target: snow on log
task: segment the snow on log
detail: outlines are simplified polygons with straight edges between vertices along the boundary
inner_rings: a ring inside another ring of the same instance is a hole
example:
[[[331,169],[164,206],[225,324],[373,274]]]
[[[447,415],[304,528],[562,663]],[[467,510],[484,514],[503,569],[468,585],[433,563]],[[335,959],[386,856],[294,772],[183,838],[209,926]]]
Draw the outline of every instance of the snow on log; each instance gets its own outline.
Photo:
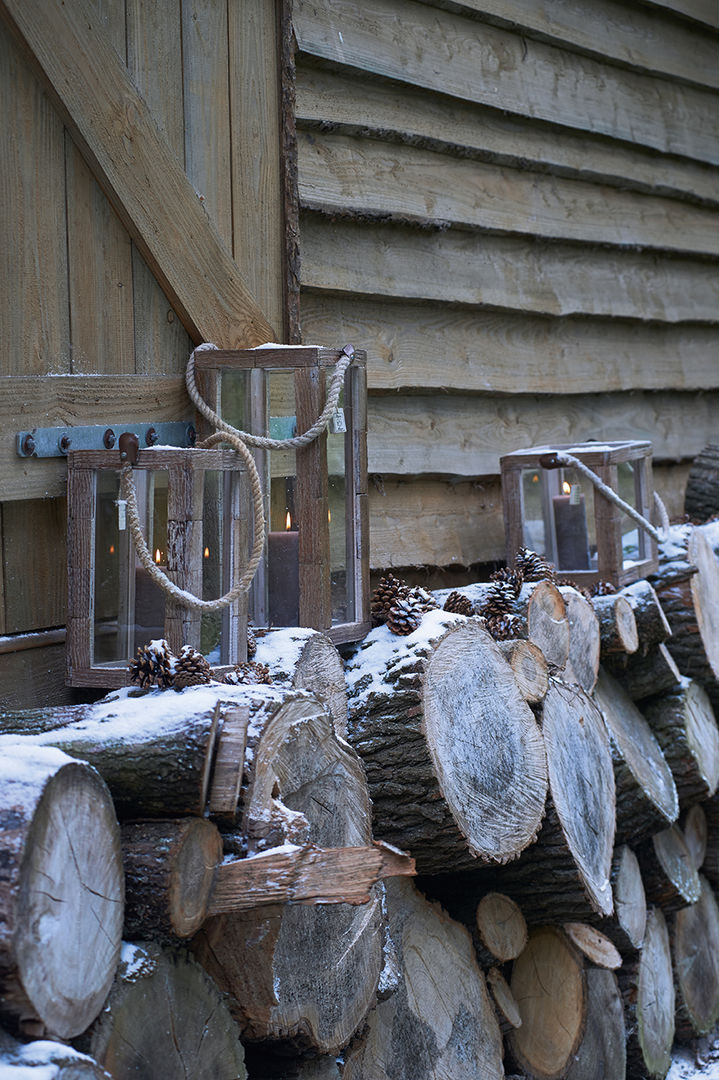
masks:
[[[592,603],[575,588],[570,586],[560,586],[560,591],[565,603],[570,633],[569,640],[569,653],[563,676],[567,682],[576,682],[588,693],[592,691],[597,680],[600,660],[600,627]]]
[[[675,994],[669,937],[665,919],[659,908],[649,908],[645,938],[640,952],[625,960],[617,975],[624,1002],[627,1037],[627,1076],[647,1076],[653,1080],[663,1080],[671,1063],[671,1052],[675,1031]]]
[[[683,678],[677,691],[667,695],[647,700],[643,705],[643,711],[660,745],[673,774],[681,807],[713,795],[719,784],[719,729],[709,697],[698,681]]]
[[[677,1007],[676,1014],[677,1037],[686,1040],[713,1032],[719,1017],[719,906],[708,880],[700,875],[701,893],[697,902],[678,911],[669,925],[674,969]]]
[[[678,825],[674,825],[654,836],[637,850],[638,857],[648,901],[661,907],[665,914],[697,901],[700,894],[699,875],[693,867],[682,832]]]
[[[350,740],[363,759],[372,796],[375,834],[415,856],[418,870],[429,873],[478,867],[482,862],[502,862],[515,858],[536,836],[543,814],[547,785],[546,759],[541,732],[502,653],[478,620],[431,610],[414,633],[400,639],[383,626],[373,629],[349,662],[347,673],[350,692]]]
[[[634,611],[628,599],[620,593],[594,596],[591,601],[599,622],[602,660],[616,654],[633,654],[638,650],[639,639]]]
[[[623,1003],[616,976],[612,971],[599,968],[589,968],[585,973],[587,988],[586,1023],[584,1034],[564,1076],[566,1080],[626,1080],[626,1031]]]
[[[594,693],[594,698],[603,716],[610,738],[616,778],[616,803],[617,843],[637,843],[648,836],[674,822],[678,817],[679,809],[677,790],[670,768],[646,719],[617,681],[602,669]]]
[[[306,689],[325,704],[333,720],[337,735],[346,738],[347,726],[347,690],[342,659],[335,645],[323,634],[313,629],[301,628],[290,628],[265,633],[257,638],[256,661],[266,665],[274,682],[297,689]]]
[[[102,1068],[90,1057],[63,1043],[43,1039],[27,1043],[22,1043],[14,1039],[7,1033],[0,1031],[0,1076],[5,1080],[112,1080],[109,1073]]]
[[[67,1039],[84,1030],[98,1013],[111,984],[119,956],[123,919],[123,880],[120,834],[109,792],[95,769],[51,747],[40,747],[5,743],[0,760],[0,1009],[25,1031]]]
[[[483,976],[477,964],[469,933],[435,904],[425,900],[410,881],[395,879],[386,882],[388,930],[395,947],[401,976],[397,990],[378,1003],[368,1017],[366,1028],[344,1052],[343,1080],[366,1080],[370,1077],[411,1075],[419,1080],[444,1077],[454,1080],[500,1080],[503,1076],[501,1035]]]

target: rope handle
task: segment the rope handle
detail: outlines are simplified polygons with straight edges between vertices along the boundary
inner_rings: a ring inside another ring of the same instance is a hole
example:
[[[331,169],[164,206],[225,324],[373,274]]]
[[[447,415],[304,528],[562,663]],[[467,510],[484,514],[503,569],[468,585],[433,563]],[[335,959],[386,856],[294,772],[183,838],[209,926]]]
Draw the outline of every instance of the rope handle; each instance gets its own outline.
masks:
[[[654,491],[654,501],[661,520],[662,533],[638,511],[623,499],[583,462],[572,454],[562,451],[557,451],[551,453],[551,463],[544,467],[553,467],[557,465],[571,466],[588,478],[601,494],[620,509],[635,522],[658,543],[665,542],[669,534],[670,523],[666,508],[659,494]]]

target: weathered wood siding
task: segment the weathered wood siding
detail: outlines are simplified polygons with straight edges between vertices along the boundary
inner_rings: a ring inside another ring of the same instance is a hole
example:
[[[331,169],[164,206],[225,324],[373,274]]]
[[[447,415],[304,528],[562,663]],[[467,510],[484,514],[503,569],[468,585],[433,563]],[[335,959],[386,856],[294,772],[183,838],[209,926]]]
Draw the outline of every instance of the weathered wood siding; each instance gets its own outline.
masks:
[[[371,396],[369,461],[376,480],[371,503],[372,566],[470,564],[503,556],[498,460],[506,451],[548,440],[650,438],[654,445],[658,485],[678,513],[687,460],[719,433],[719,21],[708,0],[676,0],[659,3],[496,0],[295,0],[302,340],[328,345],[345,339],[368,350]]]

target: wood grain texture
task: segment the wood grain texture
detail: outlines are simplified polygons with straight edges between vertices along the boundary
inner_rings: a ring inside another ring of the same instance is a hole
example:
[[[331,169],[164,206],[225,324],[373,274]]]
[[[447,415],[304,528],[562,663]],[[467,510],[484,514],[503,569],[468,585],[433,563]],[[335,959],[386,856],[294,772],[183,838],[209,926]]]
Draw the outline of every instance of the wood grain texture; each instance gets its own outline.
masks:
[[[321,6],[302,0],[295,6],[295,29],[300,49],[316,57],[421,86],[456,97],[542,120],[622,139],[661,150],[716,163],[719,158],[719,126],[713,94],[605,64],[487,24],[479,25],[457,14],[437,11],[409,0],[374,0],[359,7],[350,0],[334,0]]]
[[[66,529],[66,499],[61,497],[51,500],[26,500],[7,503],[3,509],[3,575],[6,585],[4,609],[6,633],[12,633],[64,625],[66,621],[67,585],[64,544]]]
[[[344,135],[298,132],[299,196],[303,207],[427,223],[532,235],[548,238],[626,246],[640,246],[716,256],[719,250],[714,232],[716,219],[713,211],[647,194],[641,195],[583,181],[530,173],[501,166],[451,156],[431,150]]]
[[[713,0],[644,0],[652,8],[661,9],[704,24],[715,29],[719,29],[719,18]]]

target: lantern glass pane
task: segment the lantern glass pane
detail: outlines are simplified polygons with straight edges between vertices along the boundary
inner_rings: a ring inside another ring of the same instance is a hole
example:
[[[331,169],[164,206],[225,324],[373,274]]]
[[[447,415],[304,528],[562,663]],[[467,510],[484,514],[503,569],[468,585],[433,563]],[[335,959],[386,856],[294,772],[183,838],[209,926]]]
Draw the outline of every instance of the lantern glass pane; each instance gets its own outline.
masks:
[[[622,565],[626,569],[647,558],[646,535],[630,517],[623,513],[619,516],[621,535]],[[635,509],[639,509],[640,499],[638,462],[628,462],[618,463],[617,470],[617,492],[621,498]]]
[[[555,486],[551,495],[551,513],[556,545],[556,555],[555,564],[560,572],[597,570],[597,550],[594,505],[594,488],[574,468],[560,469],[555,474]]]
[[[344,389],[338,403],[338,413],[330,424],[327,437],[328,483],[328,509],[332,624],[336,625],[352,621],[356,618],[353,587],[351,533],[347,520],[346,435],[342,429],[347,427],[344,409]]]
[[[203,510],[201,535],[193,539],[193,543],[201,550],[201,595],[203,599],[214,599],[224,594],[229,587],[229,560],[231,517],[229,502],[230,497],[230,475],[220,471],[208,470],[204,472],[202,506]],[[229,633],[229,609],[225,608],[216,612],[203,613],[201,620],[200,651],[214,664],[228,663]]]
[[[297,477],[296,453],[293,449],[272,450],[269,455],[269,519],[266,586],[266,619],[261,620],[261,624],[276,626],[299,626],[299,516],[296,501]],[[267,374],[269,405],[269,433],[272,438],[282,439],[292,437],[296,429],[294,371],[272,371]]]
[[[522,469],[521,476],[522,516],[523,534],[523,546],[538,553],[544,558],[553,560],[553,551],[552,534],[548,527],[547,514],[547,495],[546,486],[547,474],[538,466],[534,468]]]

